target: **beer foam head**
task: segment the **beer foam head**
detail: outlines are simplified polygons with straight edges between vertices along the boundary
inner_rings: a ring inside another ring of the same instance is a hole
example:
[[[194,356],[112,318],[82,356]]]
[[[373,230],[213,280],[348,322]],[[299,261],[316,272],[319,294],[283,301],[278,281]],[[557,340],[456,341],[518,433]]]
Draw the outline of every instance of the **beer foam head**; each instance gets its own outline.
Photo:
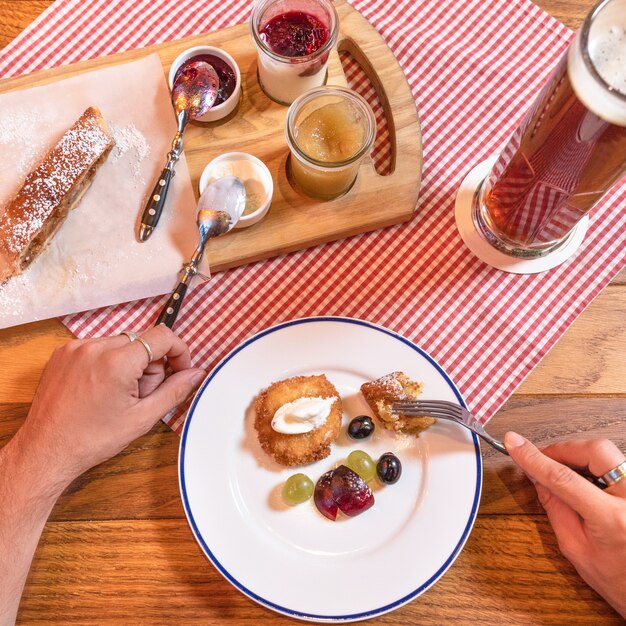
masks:
[[[621,126],[626,126],[626,0],[611,0],[597,11],[587,29],[583,26],[570,47],[568,63],[568,74],[573,87],[579,99],[592,111],[603,119]],[[583,58],[583,48],[586,48],[587,60]]]
[[[622,26],[615,25],[610,27],[607,31],[600,34],[589,41],[589,55],[593,65],[602,78],[612,87],[626,96],[626,32]]]

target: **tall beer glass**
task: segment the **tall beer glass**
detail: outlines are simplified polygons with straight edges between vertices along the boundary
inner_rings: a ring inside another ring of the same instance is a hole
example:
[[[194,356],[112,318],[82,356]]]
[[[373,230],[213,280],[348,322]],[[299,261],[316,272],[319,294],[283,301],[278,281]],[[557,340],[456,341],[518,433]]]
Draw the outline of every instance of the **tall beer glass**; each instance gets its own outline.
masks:
[[[493,246],[510,255],[529,258],[542,256],[567,243],[574,227],[615,183],[626,174],[626,0],[601,0],[590,13],[537,99],[500,155],[475,197],[472,209],[472,218],[477,229]]]

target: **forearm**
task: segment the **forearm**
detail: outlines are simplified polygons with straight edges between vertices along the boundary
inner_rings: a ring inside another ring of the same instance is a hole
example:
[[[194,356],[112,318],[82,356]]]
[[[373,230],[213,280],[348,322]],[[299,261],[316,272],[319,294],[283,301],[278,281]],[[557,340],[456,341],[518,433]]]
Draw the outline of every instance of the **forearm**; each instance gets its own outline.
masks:
[[[43,373],[28,416],[18,433],[0,452],[0,626],[13,623],[29,568],[43,528],[55,502],[66,486],[85,471],[117,454],[133,440],[150,429],[160,418],[186,398],[206,375],[202,370],[192,367],[188,347],[165,326],[161,325],[142,333],[142,342],[132,341],[126,335],[101,339],[70,342],[55,350]],[[166,377],[166,364],[174,373]]]
[[[54,504],[68,482],[60,478],[46,460],[44,455],[38,453],[37,446],[26,445],[23,432],[19,431],[16,435],[0,452],[0,626],[10,625],[14,623],[25,581],[43,528]]]

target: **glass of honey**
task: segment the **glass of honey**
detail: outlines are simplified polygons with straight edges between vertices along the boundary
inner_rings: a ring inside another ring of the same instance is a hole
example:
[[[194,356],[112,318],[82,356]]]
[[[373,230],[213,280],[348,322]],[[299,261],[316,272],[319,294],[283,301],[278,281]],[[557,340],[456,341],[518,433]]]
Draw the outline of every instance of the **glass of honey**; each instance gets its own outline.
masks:
[[[372,148],[376,134],[376,120],[371,107],[361,96],[347,88],[326,86],[313,89],[296,99],[288,110],[285,130],[286,138],[291,154],[289,165],[292,181],[298,189],[307,195],[327,200],[335,198],[348,192],[355,182],[361,162]]]

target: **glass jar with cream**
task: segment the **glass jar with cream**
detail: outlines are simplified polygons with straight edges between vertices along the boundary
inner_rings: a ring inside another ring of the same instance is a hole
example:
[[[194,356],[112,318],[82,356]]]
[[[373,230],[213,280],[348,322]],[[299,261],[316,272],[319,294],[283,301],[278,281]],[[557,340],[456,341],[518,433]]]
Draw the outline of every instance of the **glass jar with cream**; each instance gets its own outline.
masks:
[[[349,89],[341,87],[320,87],[300,96],[289,108],[286,121],[286,139],[291,152],[290,165],[291,178],[296,187],[307,195],[324,199],[332,199],[346,193],[353,185],[363,158],[371,151],[376,135],[376,120],[371,107],[361,96]]]
[[[310,89],[324,84],[327,72],[326,67],[330,52],[337,40],[339,25],[337,13],[331,0],[259,0],[255,3],[250,19],[250,31],[258,53],[258,76],[261,87],[270,98],[282,104],[290,104],[300,95]]]

